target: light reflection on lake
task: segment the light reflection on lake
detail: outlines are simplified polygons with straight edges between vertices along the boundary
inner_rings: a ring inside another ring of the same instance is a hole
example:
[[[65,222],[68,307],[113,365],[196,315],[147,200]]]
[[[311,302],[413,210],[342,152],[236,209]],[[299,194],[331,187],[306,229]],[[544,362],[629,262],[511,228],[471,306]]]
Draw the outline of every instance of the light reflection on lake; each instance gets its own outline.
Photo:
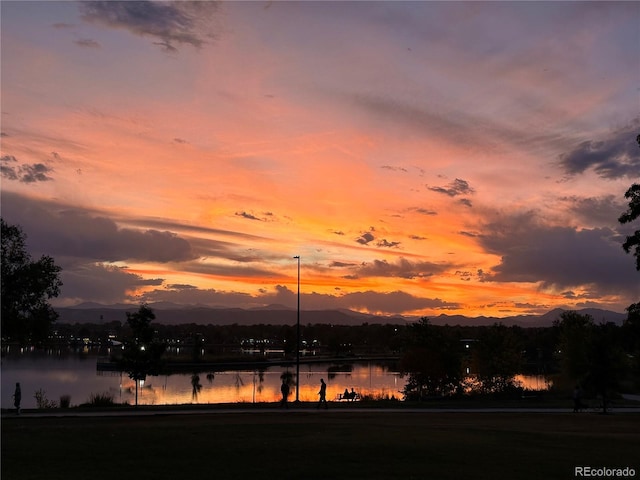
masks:
[[[135,404],[135,383],[127,375],[116,372],[97,372],[96,367],[97,356],[73,354],[48,355],[41,353],[30,353],[17,356],[2,357],[1,378],[1,408],[12,408],[15,382],[22,383],[22,408],[36,408],[34,393],[41,388],[45,391],[47,399],[58,402],[62,395],[71,395],[71,405],[86,403],[92,394],[110,393],[116,402]],[[295,378],[295,366],[289,367],[271,367],[263,371],[198,372],[198,384],[202,386],[195,394],[191,373],[148,377],[139,391],[138,403],[145,405],[166,405],[187,404],[275,402],[280,400],[281,373],[288,372]],[[351,371],[328,371],[330,364],[300,364],[300,401],[313,402],[318,401],[318,393],[321,377],[327,382],[327,399],[331,401],[346,389],[377,398],[394,397],[401,400],[406,380],[396,370],[374,363],[351,364]],[[525,389],[543,389],[549,386],[543,376],[516,376]],[[295,400],[295,387],[291,388],[290,400]]]
[[[514,380],[525,390],[530,390],[534,391],[547,390],[552,386],[552,382],[544,377],[543,375],[515,375]]]
[[[116,402],[135,403],[135,383],[125,373],[96,371],[96,356],[47,356],[43,354],[26,354],[19,357],[9,356],[2,358],[2,408],[13,408],[12,397],[16,381],[22,383],[22,408],[36,408],[34,393],[41,388],[45,391],[47,399],[58,402],[61,395],[71,395],[71,405],[86,403],[92,394],[110,393]],[[209,381],[208,372],[198,372],[200,388],[195,396],[191,373],[147,377],[138,395],[138,404],[157,405],[256,402],[275,402],[281,399],[281,373],[290,372],[295,379],[295,366],[289,367],[271,367],[263,371],[235,371],[213,372],[213,378]],[[329,364],[300,364],[300,390],[299,397],[301,401],[317,401],[320,379],[324,378],[327,384],[327,400],[333,400],[347,388],[353,388],[362,395],[395,397],[401,400],[405,381],[397,372],[376,364],[354,364],[350,372],[328,372]],[[291,388],[290,400],[295,400],[295,387]]]

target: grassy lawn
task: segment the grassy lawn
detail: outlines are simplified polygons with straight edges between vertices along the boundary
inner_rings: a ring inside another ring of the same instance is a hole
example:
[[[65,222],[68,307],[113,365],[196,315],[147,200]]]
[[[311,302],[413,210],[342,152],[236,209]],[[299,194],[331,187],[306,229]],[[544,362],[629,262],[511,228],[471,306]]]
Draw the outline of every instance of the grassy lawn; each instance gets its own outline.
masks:
[[[610,467],[633,467],[640,479],[640,414],[599,415],[595,414],[445,413],[315,411],[277,411],[269,412],[244,412],[185,415],[106,417],[4,418],[2,422],[2,479],[162,479],[237,479],[241,478],[282,479],[476,479],[573,479],[575,466]]]

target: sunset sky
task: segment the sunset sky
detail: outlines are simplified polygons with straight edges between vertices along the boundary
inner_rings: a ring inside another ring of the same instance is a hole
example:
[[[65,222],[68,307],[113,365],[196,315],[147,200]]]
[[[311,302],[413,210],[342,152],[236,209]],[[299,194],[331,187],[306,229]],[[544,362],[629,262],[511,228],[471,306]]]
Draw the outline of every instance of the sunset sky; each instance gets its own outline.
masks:
[[[301,309],[345,308],[378,314],[499,316],[543,313],[553,308],[599,307],[621,312],[640,297],[640,274],[620,244],[637,225],[620,225],[616,219],[629,207],[623,193],[640,177],[640,150],[634,140],[640,130],[640,2],[606,2],[23,2],[1,1],[2,218],[23,228],[32,256],[51,255],[62,268],[63,290],[54,307],[90,302],[111,303],[167,302],[249,308],[277,303],[296,308],[297,255],[301,256]]]

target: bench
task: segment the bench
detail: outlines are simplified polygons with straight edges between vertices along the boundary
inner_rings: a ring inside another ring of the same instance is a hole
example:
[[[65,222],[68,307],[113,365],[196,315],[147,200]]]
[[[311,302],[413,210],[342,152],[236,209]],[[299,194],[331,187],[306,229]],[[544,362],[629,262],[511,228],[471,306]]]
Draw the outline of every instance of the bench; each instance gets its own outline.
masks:
[[[356,392],[354,397],[350,392],[348,396],[343,393],[338,393],[336,397],[336,401],[356,401],[361,400],[361,395]]]

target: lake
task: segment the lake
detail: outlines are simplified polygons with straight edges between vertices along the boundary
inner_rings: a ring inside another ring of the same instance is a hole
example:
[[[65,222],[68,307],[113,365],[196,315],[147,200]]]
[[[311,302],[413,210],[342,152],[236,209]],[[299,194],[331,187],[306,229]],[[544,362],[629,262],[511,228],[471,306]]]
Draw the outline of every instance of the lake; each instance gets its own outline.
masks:
[[[2,358],[1,374],[2,390],[1,408],[12,408],[15,383],[21,382],[23,408],[36,408],[35,392],[41,389],[45,391],[47,399],[58,402],[63,395],[71,395],[71,406],[87,402],[92,394],[110,393],[115,401],[135,404],[135,382],[119,372],[98,372],[96,368],[97,353],[76,354],[59,351],[40,352],[34,351],[24,351],[19,354],[13,353]],[[148,405],[196,404],[254,402],[272,402],[281,400],[280,386],[282,373],[289,372],[295,377],[295,365],[287,367],[270,367],[265,370],[206,372],[198,373],[200,388],[194,391],[193,374],[176,374],[147,377],[138,394],[138,403]],[[371,363],[350,365],[351,371],[328,372],[332,364],[300,364],[300,390],[299,397],[301,401],[317,401],[321,377],[327,382],[327,399],[332,400],[346,389],[354,389],[360,394],[384,397],[391,396],[401,399],[405,381],[398,372],[384,365]],[[295,399],[295,386],[291,391],[290,401]]]
[[[116,402],[135,404],[135,383],[127,375],[116,372],[98,372],[96,368],[98,353],[90,350],[83,353],[54,350],[45,351],[23,350],[10,352],[2,358],[1,371],[1,408],[12,408],[15,383],[21,382],[23,408],[36,408],[35,392],[42,389],[48,400],[59,402],[61,396],[70,395],[72,406],[87,402],[92,394],[109,393]],[[263,371],[255,370],[211,372],[200,372],[194,388],[193,374],[176,374],[148,377],[139,390],[137,403],[145,405],[158,405],[275,402],[280,400],[281,374],[288,372],[295,378],[295,365],[286,367],[270,367]],[[377,398],[394,397],[400,399],[407,379],[388,365],[373,362],[351,364],[349,372],[343,365],[339,371],[334,371],[336,364],[300,364],[300,401],[317,401],[321,377],[327,382],[327,400],[333,400],[346,389]],[[541,376],[518,376],[524,387],[531,389],[541,389],[549,387]],[[291,391],[290,401],[295,399],[295,386]]]

